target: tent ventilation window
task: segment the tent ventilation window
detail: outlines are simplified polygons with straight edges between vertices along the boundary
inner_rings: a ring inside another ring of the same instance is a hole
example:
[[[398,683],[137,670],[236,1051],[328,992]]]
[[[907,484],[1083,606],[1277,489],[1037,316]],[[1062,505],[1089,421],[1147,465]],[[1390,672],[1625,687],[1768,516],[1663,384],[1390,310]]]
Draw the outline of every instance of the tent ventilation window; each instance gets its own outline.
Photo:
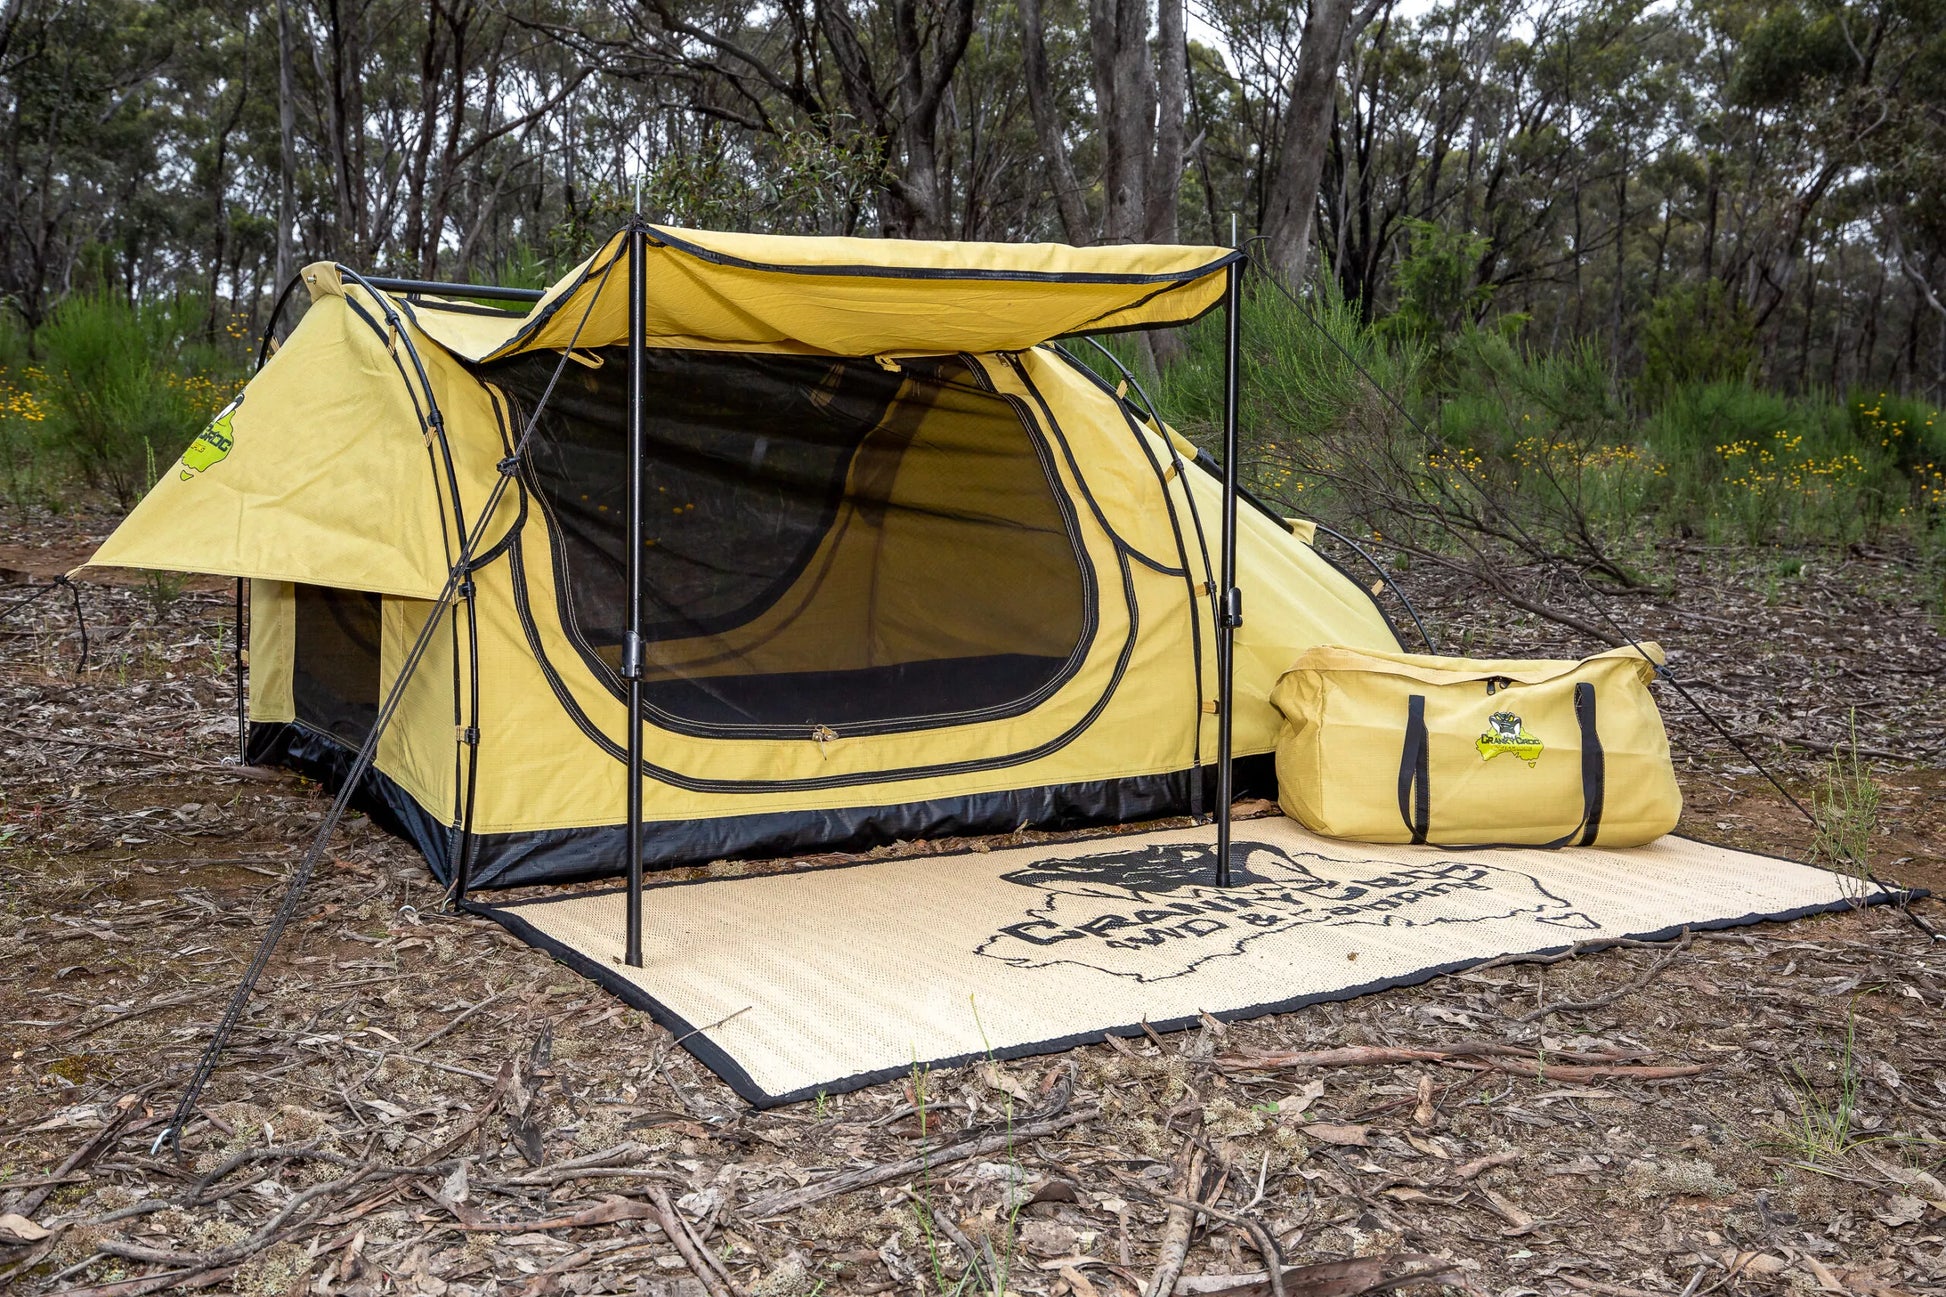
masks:
[[[330,735],[355,749],[362,746],[376,720],[380,702],[381,597],[375,594],[296,584],[292,691],[295,719],[313,729]]]
[[[1093,591],[1072,526],[1073,513],[1020,411],[963,358],[880,361],[658,349],[648,352],[643,577],[648,704],[660,725],[689,732],[813,737],[976,721],[1025,711],[1056,688],[1084,655],[1094,626]],[[562,375],[530,445],[527,475],[549,521],[563,623],[596,674],[620,695],[620,643],[625,622],[626,350],[604,348],[599,367],[574,366]],[[489,364],[484,374],[524,408],[536,399],[556,366],[548,354]]]

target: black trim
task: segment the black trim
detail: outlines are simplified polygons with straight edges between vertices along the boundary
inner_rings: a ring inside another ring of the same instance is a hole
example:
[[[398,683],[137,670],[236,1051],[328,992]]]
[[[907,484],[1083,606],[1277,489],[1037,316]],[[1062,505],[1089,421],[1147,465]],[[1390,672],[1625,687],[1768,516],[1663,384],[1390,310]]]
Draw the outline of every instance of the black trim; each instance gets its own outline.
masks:
[[[1574,707],[1580,732],[1581,748],[1581,773],[1584,801],[1584,813],[1578,845],[1585,846],[1593,845],[1599,833],[1605,804],[1605,755],[1599,736],[1597,724],[1597,696],[1594,684],[1585,681],[1576,683],[1574,691]]]
[[[449,882],[455,854],[454,831],[418,803],[402,786],[374,766],[369,769],[349,802],[385,831],[412,843],[427,861],[435,877],[443,884]],[[358,753],[335,738],[302,723],[252,722],[249,727],[247,754],[250,764],[279,766],[316,781],[334,793],[341,789]]]
[[[736,792],[843,787],[966,773],[1027,763],[1061,750],[1092,726],[1113,696],[1125,674],[1139,638],[1139,620],[1131,571],[1126,556],[1117,551],[1125,596],[1130,606],[1130,629],[1108,685],[1090,709],[1072,728],[1037,746],[998,757],[794,780],[713,780],[693,777],[644,761],[641,774],[695,792]],[[514,565],[516,606],[528,644],[558,700],[587,738],[618,761],[627,762],[624,750],[593,724],[546,657],[533,621],[526,589],[522,546],[515,544],[510,555]]]
[[[1408,710],[1397,780],[1397,790],[1400,813],[1410,834],[1411,844],[1426,844],[1429,831],[1430,811],[1429,766],[1429,737],[1425,720],[1425,697],[1419,693],[1408,696]]]
[[[658,1025],[664,1027],[689,1054],[727,1083],[738,1096],[760,1108],[776,1106],[792,1098],[771,1100],[740,1065],[696,1027],[636,986],[633,982],[573,948],[551,938],[516,913],[493,905],[466,900],[459,908],[499,924],[511,934],[648,1015]]]
[[[400,306],[417,322],[415,309],[429,310],[499,319],[513,322],[525,319],[525,313],[465,302],[456,302],[408,297],[397,298]]]
[[[626,252],[627,242],[622,231],[609,237],[616,245],[614,254],[598,265],[594,255],[572,283],[535,311],[531,311],[526,323],[511,337],[503,341],[480,359],[480,363],[508,357],[518,350],[552,320],[563,304],[600,272],[602,277],[598,282],[597,293],[606,281],[607,274]]]
[[[1065,688],[1091,657],[1100,624],[1101,582],[1080,530],[1079,518],[1048,445],[1050,436],[1058,441],[1078,485],[1111,543],[1170,576],[1177,573],[1124,546],[1087,493],[1086,481],[1046,402],[1038,400],[1047,425],[1042,428],[1023,399],[997,389],[980,356],[962,352],[956,355],[974,381],[964,389],[995,398],[1012,413],[1040,467],[1050,497],[1063,524],[1081,585],[1082,630],[1060,670],[1026,695],[993,706],[903,716],[843,725],[844,738],[915,732],[1009,719],[1034,711]],[[562,528],[532,468],[530,456],[522,456],[521,481],[536,497],[547,534],[558,610],[565,635],[588,670],[618,701],[628,698],[624,680],[587,640],[575,615]],[[645,695],[642,709],[661,730],[706,738],[757,739],[802,738],[805,725],[711,722],[671,712]],[[835,549],[820,540],[743,607],[696,624],[700,632],[713,634],[740,626],[769,608],[801,581],[821,549],[826,552],[818,583],[835,559]],[[856,460],[848,457],[835,466],[821,522],[826,539],[840,512]],[[505,399],[513,401],[503,386],[483,377]],[[927,380],[940,388],[959,386],[950,380]],[[545,669],[551,670],[537,641],[530,636]],[[871,364],[871,357],[850,357],[847,362]],[[475,371],[485,376],[492,368],[482,364]]]
[[[1217,603],[1215,575],[1206,535],[1183,456],[1139,380],[1097,339],[1091,336],[1087,340],[1116,366],[1126,385],[1140,396],[1144,407],[1138,411],[1124,389],[1116,387],[1056,341],[1049,348],[1092,382],[1114,403],[1124,422],[1141,445],[1155,472],[1171,519],[1188,593],[1194,682],[1193,765],[1202,766],[1205,685],[1200,603],[1205,597],[1209,601],[1213,652],[1215,629],[1221,615]],[[1200,592],[1194,576],[1170,486],[1171,479],[1177,483],[1197,542],[1203,577]],[[1148,425],[1169,455],[1171,471],[1165,474],[1143,428]],[[1200,820],[1204,813],[1201,784],[1197,786],[1190,814]]]
[[[1024,824],[1048,831],[1137,822],[1189,814],[1193,776],[1188,770],[1169,773],[1008,790],[889,805],[758,813],[729,817],[645,822],[644,854],[653,870],[708,864],[723,859],[773,859],[824,851],[863,851],[893,842],[979,836],[1013,831]],[[618,877],[625,859],[625,824],[477,836],[472,887],[500,888]],[[1237,759],[1240,795],[1275,796],[1274,759],[1270,753]]]
[[[1176,329],[1191,326],[1205,317],[1223,308],[1224,298],[1220,296],[1194,315],[1160,322],[1145,322],[1103,327],[1098,324],[1084,325],[1047,339],[1049,343],[1070,339],[1091,339],[1096,337],[1145,332],[1162,329]],[[1153,295],[1120,310],[1125,310],[1145,304],[1157,295]]]
[[[454,513],[448,520],[445,497],[440,495],[437,477],[434,482],[435,497],[439,504],[448,567],[455,561],[454,540],[463,553],[469,546],[464,509],[444,420],[427,371],[415,344],[395,314],[395,304],[389,296],[382,296],[362,274],[341,262],[334,264],[342,282],[347,277],[367,291],[386,312],[387,326],[383,329],[348,291],[339,295],[385,344],[406,391],[427,444],[428,453],[437,468],[443,467]],[[417,390],[398,357],[398,344],[402,342],[417,378]],[[439,448],[436,457],[431,450],[434,440]],[[420,393],[426,398],[423,410],[420,404]],[[444,534],[449,525],[453,534]]]
[[[1144,305],[1163,292],[1190,284],[1246,259],[1242,253],[1233,250],[1204,267],[1177,275],[1118,275],[1083,272],[1068,274],[1022,271],[952,271],[865,266],[851,267],[771,266],[739,259],[691,245],[660,228],[649,225],[650,236],[669,248],[715,263],[777,273],[850,277],[989,280],[1021,282],[1161,284],[1162,288],[1137,302],[1116,308],[1115,314]],[[595,275],[625,254],[626,242],[619,233],[609,237],[616,245],[615,255],[599,266],[592,256],[584,271],[529,318],[524,326],[493,349],[483,360],[501,359],[523,348],[552,318],[558,309]],[[1087,321],[1059,336],[1077,336],[1189,325],[1218,307],[1220,299],[1192,316],[1170,320],[1105,328]]]
[[[476,285],[454,282],[371,276],[366,276],[365,283],[389,293],[514,301],[529,303],[539,302],[545,295],[545,290],[516,288],[493,285]],[[447,308],[445,303],[423,303],[443,309]]]
[[[1152,558],[1138,549],[1118,532],[1094,496],[1088,484],[1088,478],[1066,437],[1062,434],[1058,439],[1070,472],[1081,495],[1088,505],[1098,527],[1122,553],[1165,575],[1172,576],[1184,575],[1183,571]],[[1031,397],[1049,428],[1058,428],[1051,406],[1014,353],[1000,353],[1002,358]]]
[[[725,859],[773,859],[823,851],[860,851],[893,842],[975,836],[1012,831],[1025,823],[1039,829],[1062,830],[1158,819],[1187,813],[1195,774],[1185,771],[1000,791],[890,805],[761,813],[728,817],[645,822],[645,855],[652,869],[687,867]],[[567,883],[620,876],[625,862],[625,824],[473,835],[468,889]],[[387,831],[416,845],[442,883],[449,882],[458,834],[427,811],[393,779],[375,767],[367,773],[352,803]],[[250,734],[251,761],[290,768],[336,791],[356,755],[341,743],[299,724],[252,723]],[[1274,755],[1265,753],[1236,760],[1241,795],[1275,796]],[[1201,781],[1206,787],[1212,770],[1204,768]]]
[[[1061,750],[1092,726],[1119,688],[1140,638],[1140,610],[1127,550],[1111,530],[1108,534],[1121,572],[1123,595],[1128,611],[1129,628],[1111,677],[1103,692],[1077,724],[1052,739],[1023,751],[990,758],[795,780],[714,780],[691,777],[644,760],[640,774],[692,791],[735,792],[842,787],[967,773],[1027,763]],[[547,655],[534,620],[533,603],[527,588],[524,545],[517,540],[509,552],[515,606],[528,646],[557,700],[591,743],[626,765],[627,753],[592,722]],[[1047,428],[1072,466],[1074,459],[1058,424],[1050,422]],[[1093,562],[1083,562],[1084,577],[1095,579]],[[1077,479],[1086,499],[1085,478]]]
[[[1497,955],[1446,962],[1394,977],[1281,1000],[1156,1022],[1140,1022],[932,1060],[920,1059],[894,1067],[840,1078],[777,1095],[764,1090],[702,1029],[688,1022],[620,973],[544,935],[512,907],[569,898],[562,897],[497,905],[468,904],[467,909],[497,923],[517,937],[601,986],[672,1032],[681,1046],[755,1108],[768,1109],[851,1091],[909,1076],[913,1067],[950,1068],[990,1059],[1009,1060],[1059,1052],[1104,1041],[1108,1037],[1138,1038],[1150,1032],[1170,1032],[1199,1028],[1206,1016],[1225,1022],[1237,1022],[1424,984],[1441,975],[1462,972],[1503,957]],[[1769,922],[1783,922],[1850,909],[1854,902],[1842,899],[1830,903],[1671,926],[1653,931],[1621,934],[1598,944],[1568,944],[1527,953],[1551,955],[1579,950],[1589,954],[1631,941],[1668,942],[1688,931],[1719,931]],[[1879,905],[1930,893],[1885,890],[1863,898],[1860,904]],[[731,884],[748,880],[718,878],[664,882],[655,887]],[[857,861],[822,868],[856,868],[884,862]]]
[[[1163,284],[1163,290],[1191,284],[1245,259],[1233,249],[1208,264],[1182,272],[1137,274],[1133,273],[960,269],[842,264],[836,265],[795,265],[758,262],[709,249],[672,235],[661,227],[650,225],[651,237],[666,247],[714,264],[762,272],[834,277],[1093,284]],[[1117,313],[1145,304],[1159,294],[1152,294],[1134,303],[1117,308]]]
[[[890,782],[998,768],[1030,762],[1062,749],[1092,725],[1120,685],[1140,634],[1130,570],[1126,557],[1118,554],[1125,596],[1131,604],[1130,630],[1105,692],[1074,727],[1035,747],[997,757],[904,768],[874,770],[808,779],[780,780],[714,780],[693,777],[644,761],[640,774],[694,791],[736,792],[837,787]],[[549,661],[532,620],[521,549],[517,544],[513,550],[516,605],[530,648],[557,699],[584,735],[603,751],[626,764],[625,750],[595,726]]]

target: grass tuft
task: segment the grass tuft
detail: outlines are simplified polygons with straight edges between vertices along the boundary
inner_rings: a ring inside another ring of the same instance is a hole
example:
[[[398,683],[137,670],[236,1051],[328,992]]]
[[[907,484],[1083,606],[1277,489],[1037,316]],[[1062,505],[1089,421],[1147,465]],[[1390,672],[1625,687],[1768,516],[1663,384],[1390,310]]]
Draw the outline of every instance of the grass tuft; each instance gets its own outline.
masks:
[[[1849,717],[1849,743],[1829,755],[1812,801],[1816,825],[1811,858],[1813,863],[1824,863],[1846,879],[1846,892],[1856,905],[1862,903],[1871,886],[1869,874],[1873,840],[1879,831],[1882,794],[1878,783],[1858,750],[1855,709]]]

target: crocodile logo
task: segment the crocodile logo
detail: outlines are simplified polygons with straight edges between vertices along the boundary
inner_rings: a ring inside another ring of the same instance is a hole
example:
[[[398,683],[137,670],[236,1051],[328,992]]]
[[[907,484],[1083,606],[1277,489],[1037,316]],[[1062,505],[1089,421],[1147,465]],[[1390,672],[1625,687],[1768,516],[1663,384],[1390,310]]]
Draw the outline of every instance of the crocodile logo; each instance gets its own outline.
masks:
[[[1475,746],[1485,762],[1503,753],[1511,753],[1533,767],[1544,750],[1544,742],[1526,730],[1521,717],[1511,711],[1494,712],[1488,719],[1489,729],[1481,733],[1475,740]]]
[[[1214,850],[1207,844],[1148,844],[1138,850],[1043,860],[1000,876],[1033,896],[1017,921],[1000,926],[980,943],[974,953],[1028,970],[1064,963],[1148,984],[1189,975],[1210,961],[1241,956],[1254,944],[1277,933],[1345,927],[1438,928],[1497,922],[1535,922],[1558,930],[1597,931],[1600,924],[1527,874],[1473,860],[1433,859],[1410,864],[1366,859],[1339,860],[1257,841],[1238,840],[1231,887],[1213,885]]]
[[[181,457],[180,479],[186,481],[196,474],[206,471],[227,457],[234,443],[233,418],[245,398],[240,394],[219,412],[190,444]]]

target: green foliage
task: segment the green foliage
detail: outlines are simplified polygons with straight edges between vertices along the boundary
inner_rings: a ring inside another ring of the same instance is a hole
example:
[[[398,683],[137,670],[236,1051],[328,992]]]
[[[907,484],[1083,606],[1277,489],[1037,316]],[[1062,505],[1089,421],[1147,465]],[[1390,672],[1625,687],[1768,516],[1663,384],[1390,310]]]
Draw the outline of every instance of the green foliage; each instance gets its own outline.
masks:
[[[1575,342],[1550,351],[1527,346],[1516,335],[1460,322],[1441,339],[1427,338],[1428,314],[1403,327],[1388,318],[1369,324],[1330,287],[1300,308],[1267,287],[1246,294],[1243,320],[1242,415],[1245,484],[1276,506],[1344,529],[1407,536],[1403,521],[1351,495],[1349,460],[1395,456],[1446,508],[1487,518],[1504,505],[1560,552],[1603,556],[1614,580],[1638,580],[1615,559],[1663,536],[1685,534],[1760,546],[1818,547],[1894,532],[1912,539],[1923,561],[1946,573],[1946,428],[1930,403],[1877,394],[1787,396],[1754,388],[1745,378],[1706,380],[1712,366],[1669,365],[1656,395],[1621,383],[1604,348]],[[1219,454],[1225,324],[1214,314],[1181,332],[1185,353],[1144,384],[1167,418],[1200,445]],[[1140,357],[1129,338],[1102,339],[1133,370]],[[1432,432],[1426,443],[1386,392]]]
[[[683,226],[719,229],[762,229],[798,233],[847,233],[870,198],[883,169],[877,144],[867,136],[806,129],[786,129],[754,140],[718,133],[707,136],[693,152],[663,156],[651,167],[642,187],[644,212]]]
[[[34,338],[43,360],[30,371],[42,412],[36,450],[44,473],[57,465],[129,508],[154,482],[155,465],[170,463],[234,392],[236,381],[217,349],[196,341],[206,315],[203,305],[186,297],[139,305],[105,292],[68,298]]]
[[[1817,83],[1841,78],[1855,66],[1856,57],[1844,27],[1844,16],[1830,6],[1815,15],[1799,4],[1789,3],[1776,6],[1743,33],[1743,46],[1734,68],[1729,89],[1733,103],[1758,108],[1786,106],[1812,90]]]
[[[47,409],[38,391],[41,372],[29,359],[28,335],[12,312],[0,312],[0,492],[15,503],[48,503],[53,496],[44,469],[45,456],[40,452]]]
[[[1462,334],[1464,327],[1476,321],[1492,301],[1492,290],[1477,281],[1477,271],[1490,243],[1486,235],[1460,230],[1451,230],[1427,220],[1404,221],[1408,241],[1393,274],[1397,305],[1381,326],[1385,332],[1435,346]]]
[[[1315,439],[1351,424],[1376,421],[1389,427],[1404,420],[1385,400],[1381,392],[1413,395],[1419,386],[1423,353],[1412,342],[1389,340],[1361,321],[1358,309],[1327,283],[1324,292],[1298,308],[1273,289],[1259,286],[1245,295],[1242,333],[1245,343],[1241,373],[1242,423],[1254,439],[1274,429],[1276,438]],[[1181,332],[1187,350],[1148,386],[1165,416],[1201,446],[1220,452],[1225,324],[1214,312]],[[1103,340],[1129,363],[1134,350],[1124,337]]]
[[[1722,283],[1712,278],[1701,285],[1681,285],[1664,292],[1651,303],[1640,337],[1643,356],[1639,388],[1648,399],[1659,399],[1688,384],[1748,381],[1757,360],[1756,334],[1747,309],[1729,299]]]

